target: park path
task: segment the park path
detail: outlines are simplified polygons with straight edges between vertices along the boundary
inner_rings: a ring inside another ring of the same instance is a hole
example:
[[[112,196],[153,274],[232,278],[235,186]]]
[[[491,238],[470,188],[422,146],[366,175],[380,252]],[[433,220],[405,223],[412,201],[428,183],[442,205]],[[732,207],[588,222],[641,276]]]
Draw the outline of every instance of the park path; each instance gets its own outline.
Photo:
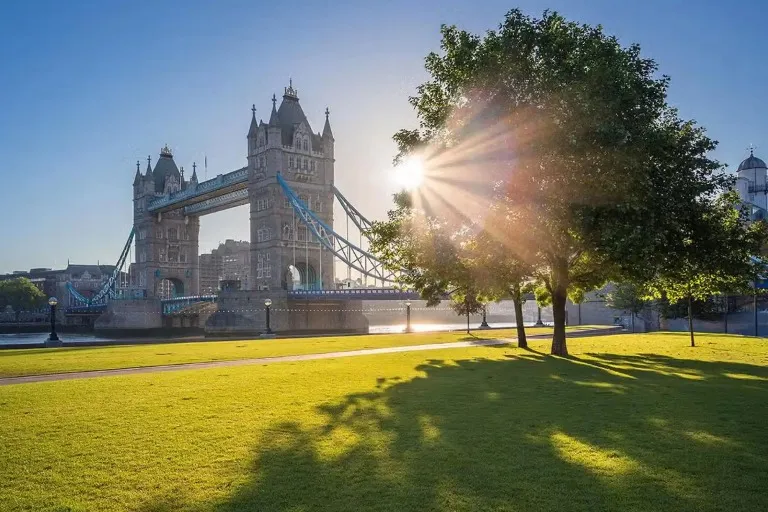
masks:
[[[303,361],[386,354],[458,348],[507,345],[516,342],[517,338],[504,338],[500,339],[481,339],[468,341],[400,346],[309,354],[265,357],[234,360],[199,362],[127,368],[82,371],[0,378],[0,386],[27,383],[59,381],[125,375],[204,369]],[[615,333],[620,332],[615,328],[607,328],[590,329],[568,332],[569,338]],[[552,334],[527,336],[529,340],[550,338]]]

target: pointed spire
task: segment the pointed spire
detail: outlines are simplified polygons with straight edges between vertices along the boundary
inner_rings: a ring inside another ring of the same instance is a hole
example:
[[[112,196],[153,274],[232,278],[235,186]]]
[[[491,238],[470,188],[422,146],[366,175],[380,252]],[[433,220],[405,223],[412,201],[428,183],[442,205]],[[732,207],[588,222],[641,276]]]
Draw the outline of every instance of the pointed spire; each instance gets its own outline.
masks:
[[[193,162],[193,173],[190,179],[190,182],[198,183],[198,179],[196,173],[196,162]]]
[[[151,175],[152,171],[151,164],[151,155],[148,155],[147,159],[147,163],[146,176],[147,176]]]
[[[329,116],[330,112],[328,108],[326,108],[325,113],[326,118],[324,127],[323,132],[322,134],[323,138],[329,138],[333,140],[333,136],[329,120]]]
[[[137,186],[140,182],[141,178],[140,167],[140,162],[141,161],[137,160],[136,165],[136,171],[135,178],[133,184],[135,186]]]
[[[247,137],[249,138],[257,136],[258,124],[255,117],[255,110],[256,112],[255,104],[253,104],[252,107],[252,118],[249,130]]]
[[[277,114],[276,104],[277,98],[276,100],[276,96],[273,92],[272,101],[273,105],[269,122],[269,125],[273,126],[277,126],[279,123],[278,112]]]
[[[292,78],[290,78],[289,81],[289,86],[284,89],[284,98],[287,97],[298,100],[298,92],[297,90],[293,88],[292,82]]]

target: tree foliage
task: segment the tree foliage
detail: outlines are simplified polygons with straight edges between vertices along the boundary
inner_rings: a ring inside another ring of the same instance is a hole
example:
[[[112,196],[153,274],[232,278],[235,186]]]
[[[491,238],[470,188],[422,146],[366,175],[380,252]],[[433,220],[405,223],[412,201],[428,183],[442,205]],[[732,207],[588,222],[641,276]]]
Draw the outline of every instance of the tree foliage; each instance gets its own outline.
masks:
[[[651,280],[677,252],[687,250],[681,233],[691,232],[689,224],[703,214],[701,198],[714,196],[728,184],[718,164],[707,155],[716,146],[694,122],[682,120],[666,101],[669,78],[658,75],[655,61],[642,57],[639,45],[624,47],[615,38],[604,33],[603,28],[569,22],[557,13],[546,11],[539,20],[512,9],[498,28],[480,37],[449,25],[442,28],[441,52],[428,54],[425,65],[430,77],[410,100],[418,113],[419,127],[394,134],[400,151],[396,161],[418,153],[429,167],[425,186],[431,189],[418,193],[408,201],[423,203],[447,239],[478,223],[513,261],[523,262],[552,304],[555,327],[551,353],[566,355],[565,304],[569,295],[578,302],[586,292],[612,279]],[[373,228],[386,262],[404,262],[402,255],[413,251],[412,242],[429,245],[430,238],[400,238],[399,223],[392,219]],[[451,282],[442,260],[431,278]]]
[[[766,239],[766,224],[762,222],[747,223],[744,212],[740,212],[738,197],[734,191],[712,199],[704,198],[699,202],[697,210],[691,211],[691,219],[685,225],[689,230],[682,235],[682,249],[676,252],[676,258],[659,269],[657,274],[647,282],[648,297],[667,299],[671,304],[687,301],[691,346],[695,346],[693,327],[693,301],[704,301],[714,295],[726,292],[734,293],[748,290],[757,277],[765,271],[765,265],[754,256],[759,254]]]
[[[44,306],[46,297],[45,294],[40,290],[26,277],[19,278],[0,281],[0,309],[10,306],[16,311],[32,310]]]
[[[632,329],[634,333],[634,321],[636,316],[649,304],[642,289],[642,288],[631,282],[618,283],[614,288],[605,295],[605,304],[610,308],[623,311],[631,315]]]

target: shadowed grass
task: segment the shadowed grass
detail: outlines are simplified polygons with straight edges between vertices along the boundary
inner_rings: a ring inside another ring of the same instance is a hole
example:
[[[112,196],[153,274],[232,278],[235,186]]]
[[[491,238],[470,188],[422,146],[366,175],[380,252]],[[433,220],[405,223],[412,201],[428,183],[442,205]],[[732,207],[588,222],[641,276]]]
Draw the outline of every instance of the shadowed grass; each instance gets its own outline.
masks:
[[[17,349],[0,351],[0,377],[4,377],[106,369],[138,367],[209,361],[217,361],[329,352],[435,343],[445,343],[478,339],[500,339],[517,337],[514,329],[497,330],[477,330],[469,337],[463,332],[395,334],[298,338],[260,339],[231,341],[89,347],[73,347],[50,349]],[[527,328],[529,335],[551,334],[552,328]],[[583,329],[588,327],[573,328],[573,330]]]
[[[511,347],[458,349],[246,367],[19,385],[0,387],[0,510],[197,511],[283,510],[298,511],[544,510],[561,511],[752,511],[768,509],[768,447],[765,442],[768,344],[758,339],[701,335],[701,347],[689,348],[686,334],[609,336],[570,340],[571,358],[544,356],[548,342],[533,342],[531,351]]]

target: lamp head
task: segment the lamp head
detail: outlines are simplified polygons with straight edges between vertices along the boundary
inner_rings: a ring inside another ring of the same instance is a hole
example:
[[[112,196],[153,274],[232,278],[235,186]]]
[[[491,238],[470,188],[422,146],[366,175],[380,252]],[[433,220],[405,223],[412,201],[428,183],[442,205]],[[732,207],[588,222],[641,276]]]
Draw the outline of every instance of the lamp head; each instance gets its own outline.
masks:
[[[51,306],[56,306],[58,303],[58,299],[55,297],[50,297],[48,301],[48,304]]]
[[[266,307],[270,307],[272,303],[272,300],[268,298],[264,300],[264,303]]]

